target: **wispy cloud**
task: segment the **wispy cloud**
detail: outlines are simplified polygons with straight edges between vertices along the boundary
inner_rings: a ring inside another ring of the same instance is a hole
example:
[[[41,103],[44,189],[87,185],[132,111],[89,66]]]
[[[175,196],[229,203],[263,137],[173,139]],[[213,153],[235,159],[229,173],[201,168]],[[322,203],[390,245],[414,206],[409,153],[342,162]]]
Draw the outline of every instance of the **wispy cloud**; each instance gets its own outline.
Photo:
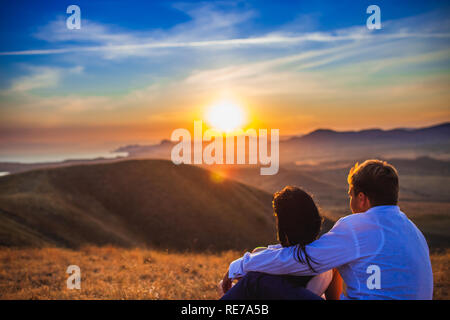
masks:
[[[36,89],[47,88],[51,88],[57,86],[60,82],[64,74],[79,74],[83,71],[83,67],[79,66],[74,67],[66,69],[62,68],[37,66],[29,66],[24,67],[29,71],[29,74],[21,77],[15,80],[7,91],[15,94],[20,93],[27,92]]]
[[[141,55],[146,52],[142,50],[165,48],[175,48],[228,47],[249,46],[297,44],[310,41],[313,42],[327,42],[373,40],[389,40],[415,38],[450,38],[450,33],[434,33],[430,34],[420,33],[398,33],[380,36],[375,36],[369,33],[361,34],[338,35],[327,33],[313,33],[296,36],[269,35],[260,37],[240,38],[217,40],[191,41],[178,42],[160,41],[154,41],[142,43],[110,44],[95,46],[83,46],[52,49],[41,49],[0,52],[1,56],[16,55],[43,55],[90,52],[94,52],[113,53],[125,55]]]
[[[265,34],[241,37],[238,28],[255,16],[254,12],[250,10],[236,11],[220,11],[212,5],[180,5],[175,7],[185,12],[191,19],[187,22],[181,23],[165,30],[154,30],[134,32],[120,29],[116,26],[106,25],[83,19],[83,24],[81,30],[68,30],[65,25],[65,19],[60,17],[42,28],[33,35],[37,38],[50,43],[64,45],[64,47],[0,52],[0,56],[29,55],[49,55],[79,53],[101,54],[105,59],[152,55],[157,49],[202,48],[233,48],[263,46],[280,46],[299,45],[303,43],[313,42],[330,44],[363,41],[381,41],[401,39],[428,38],[446,39],[450,38],[450,33],[447,28],[436,28],[435,24],[422,25],[423,32],[417,32],[410,27],[416,22],[410,18],[406,19],[407,24],[400,21],[390,21],[382,22],[386,29],[381,33],[370,31],[364,26],[358,26],[325,32],[300,32],[293,24],[289,24],[289,29],[285,26]],[[420,22],[424,19],[420,17],[415,19]]]

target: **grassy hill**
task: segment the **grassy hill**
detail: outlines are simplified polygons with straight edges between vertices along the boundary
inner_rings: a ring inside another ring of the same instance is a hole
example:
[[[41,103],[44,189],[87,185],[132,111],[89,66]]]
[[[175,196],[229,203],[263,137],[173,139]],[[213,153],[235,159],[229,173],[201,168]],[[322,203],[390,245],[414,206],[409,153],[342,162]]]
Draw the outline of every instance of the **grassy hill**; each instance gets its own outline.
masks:
[[[219,250],[252,248],[258,245],[271,243],[276,239],[271,207],[271,194],[243,184],[216,176],[209,171],[197,167],[184,165],[176,166],[169,161],[159,160],[132,160],[106,164],[82,165],[32,171],[0,177],[0,246],[56,246],[74,248],[90,244],[99,245],[115,245],[127,247],[145,247],[176,250]]]

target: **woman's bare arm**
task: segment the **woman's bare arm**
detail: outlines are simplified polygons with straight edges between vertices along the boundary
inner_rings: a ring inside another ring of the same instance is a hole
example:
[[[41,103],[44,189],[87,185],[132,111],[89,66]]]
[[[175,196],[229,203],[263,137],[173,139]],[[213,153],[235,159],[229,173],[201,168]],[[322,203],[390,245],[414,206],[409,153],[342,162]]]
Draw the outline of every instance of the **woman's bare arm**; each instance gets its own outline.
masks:
[[[343,280],[339,273],[337,269],[333,269],[333,276],[332,280],[330,284],[325,292],[325,296],[327,300],[339,300],[343,289]]]

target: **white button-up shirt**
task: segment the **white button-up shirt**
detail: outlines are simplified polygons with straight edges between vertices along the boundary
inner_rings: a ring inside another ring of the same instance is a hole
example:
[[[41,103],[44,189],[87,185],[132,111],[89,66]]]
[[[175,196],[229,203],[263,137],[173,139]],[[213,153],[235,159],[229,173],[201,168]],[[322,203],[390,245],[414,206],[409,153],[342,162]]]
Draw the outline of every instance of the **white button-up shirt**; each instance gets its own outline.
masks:
[[[428,246],[424,237],[418,228],[400,210],[398,206],[376,206],[363,213],[353,214],[338,220],[333,228],[317,240],[306,246],[307,253],[316,263],[311,262],[316,272],[311,271],[306,263],[301,263],[296,260],[294,254],[294,247],[281,248],[277,246],[272,246],[265,250],[254,253],[245,253],[243,257],[231,262],[229,269],[229,278],[242,277],[246,272],[255,271],[273,274],[314,275],[334,268],[338,269],[346,285],[342,299],[432,299],[433,289],[433,278]]]

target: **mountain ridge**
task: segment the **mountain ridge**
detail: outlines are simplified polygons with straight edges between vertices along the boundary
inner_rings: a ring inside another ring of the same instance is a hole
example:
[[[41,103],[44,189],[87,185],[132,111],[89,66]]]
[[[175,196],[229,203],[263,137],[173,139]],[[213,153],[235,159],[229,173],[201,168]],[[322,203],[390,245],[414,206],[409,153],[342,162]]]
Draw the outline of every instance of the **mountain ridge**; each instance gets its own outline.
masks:
[[[428,127],[412,128],[397,128],[386,130],[376,128],[351,131],[339,131],[328,129],[318,129],[301,136],[293,137],[287,141],[323,139],[326,138],[349,138],[356,137],[361,139],[372,138],[382,138],[387,139],[416,137],[423,135],[428,139],[430,135],[444,139],[450,139],[450,122],[446,122]]]

